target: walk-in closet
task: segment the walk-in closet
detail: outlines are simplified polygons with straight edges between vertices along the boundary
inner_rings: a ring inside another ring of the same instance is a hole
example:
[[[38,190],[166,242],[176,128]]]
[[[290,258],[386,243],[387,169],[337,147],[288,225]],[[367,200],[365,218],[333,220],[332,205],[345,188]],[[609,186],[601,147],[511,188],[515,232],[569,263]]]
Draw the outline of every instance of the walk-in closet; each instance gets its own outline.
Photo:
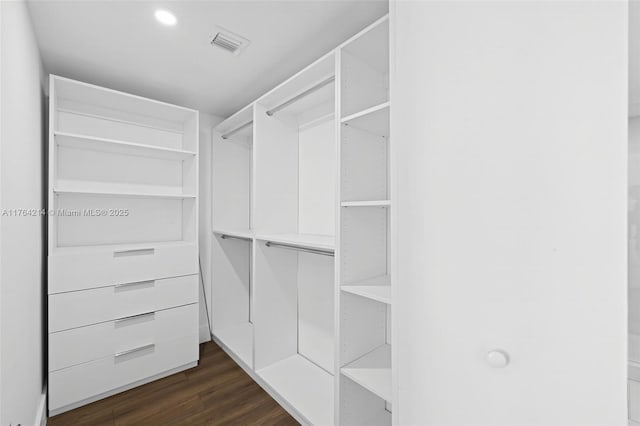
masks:
[[[640,0],[527,2],[399,0],[95,0],[0,0],[0,426],[224,426],[228,425],[329,426],[640,426]]]

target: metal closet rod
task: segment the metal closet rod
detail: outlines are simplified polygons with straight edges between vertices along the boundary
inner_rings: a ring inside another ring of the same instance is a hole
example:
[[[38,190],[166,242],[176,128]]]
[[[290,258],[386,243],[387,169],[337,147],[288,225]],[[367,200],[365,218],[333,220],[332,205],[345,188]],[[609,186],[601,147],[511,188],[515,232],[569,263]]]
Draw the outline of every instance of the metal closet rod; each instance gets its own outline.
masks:
[[[234,236],[232,235],[222,234],[220,235],[222,239],[235,239],[245,241],[252,241],[252,239],[247,237]]]
[[[330,250],[318,249],[311,248],[295,245],[279,243],[268,241],[264,244],[268,247],[274,247],[292,250],[305,252],[322,255],[334,257],[334,252]]]
[[[313,93],[322,88],[335,81],[335,76],[331,76],[308,89],[296,95],[288,100],[273,108],[265,112],[269,116],[273,116],[277,112],[285,108],[303,98]],[[222,139],[226,140],[232,135],[253,124],[253,120],[252,120],[222,135]]]
[[[308,89],[296,95],[288,100],[273,108],[265,112],[269,116],[270,116],[294,103],[310,94],[315,92],[320,89],[335,81],[335,76],[331,76]]]
[[[241,125],[226,133],[221,136],[224,140],[228,139],[230,136],[236,133],[253,124],[253,120]]]

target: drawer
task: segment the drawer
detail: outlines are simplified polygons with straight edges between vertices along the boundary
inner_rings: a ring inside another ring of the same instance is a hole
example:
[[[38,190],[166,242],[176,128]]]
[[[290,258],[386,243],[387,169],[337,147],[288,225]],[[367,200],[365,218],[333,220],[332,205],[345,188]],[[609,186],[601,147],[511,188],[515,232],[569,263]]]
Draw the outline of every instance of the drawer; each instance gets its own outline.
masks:
[[[629,380],[629,419],[636,422],[640,422],[640,382],[631,380]]]
[[[49,334],[49,373],[54,371],[106,357],[111,357],[115,354],[135,348],[174,340],[194,334],[198,335],[198,304],[191,304],[185,306],[153,312],[136,316],[58,332]]]
[[[97,248],[93,247],[64,249],[58,249],[48,257],[49,277],[49,294],[95,288],[130,282],[143,281],[169,277],[198,274],[198,251],[197,244],[185,243],[151,243],[144,246],[126,246],[118,248]]]
[[[198,298],[198,275],[187,276],[128,283],[88,290],[54,294],[49,296],[49,333],[93,324],[197,302]]]
[[[196,328],[192,334],[174,340],[156,343],[152,346],[118,356],[113,355],[93,361],[49,373],[49,411],[57,410],[69,405],[91,398],[184,365],[197,361],[198,357],[198,334]]]

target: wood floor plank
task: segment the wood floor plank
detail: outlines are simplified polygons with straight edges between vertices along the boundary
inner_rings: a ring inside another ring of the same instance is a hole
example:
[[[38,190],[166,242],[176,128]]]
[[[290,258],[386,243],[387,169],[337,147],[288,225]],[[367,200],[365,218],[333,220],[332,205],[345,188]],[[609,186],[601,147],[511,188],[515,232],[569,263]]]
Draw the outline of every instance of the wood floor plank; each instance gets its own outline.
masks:
[[[200,361],[197,367],[167,377],[59,415],[48,419],[48,426],[149,426],[168,425],[172,426],[191,425],[223,426],[232,425],[290,426],[299,424],[281,407],[226,354],[213,341],[200,345]]]

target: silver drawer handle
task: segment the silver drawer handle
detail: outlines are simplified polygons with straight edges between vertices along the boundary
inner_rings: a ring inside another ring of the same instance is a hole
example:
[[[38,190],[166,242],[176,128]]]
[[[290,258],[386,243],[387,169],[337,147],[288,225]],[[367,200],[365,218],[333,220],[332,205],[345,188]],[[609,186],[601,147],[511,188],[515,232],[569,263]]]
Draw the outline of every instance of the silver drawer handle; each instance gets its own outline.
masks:
[[[118,319],[114,320],[115,324],[119,324],[123,322],[129,321],[135,319],[141,318],[149,316],[153,316],[155,315],[155,311],[151,311],[146,313],[138,314],[125,317]]]
[[[121,357],[127,355],[141,351],[155,348],[155,344],[148,344],[146,345],[131,349],[116,353],[114,355],[115,358]]]
[[[141,255],[153,255],[156,249],[152,248],[143,248],[141,249],[124,250],[120,251],[114,251],[114,257],[136,256]]]
[[[149,280],[145,281],[133,282],[127,283],[117,284],[113,287],[117,289],[126,287],[142,285],[147,284],[152,284],[152,286],[155,282],[155,280]]]

